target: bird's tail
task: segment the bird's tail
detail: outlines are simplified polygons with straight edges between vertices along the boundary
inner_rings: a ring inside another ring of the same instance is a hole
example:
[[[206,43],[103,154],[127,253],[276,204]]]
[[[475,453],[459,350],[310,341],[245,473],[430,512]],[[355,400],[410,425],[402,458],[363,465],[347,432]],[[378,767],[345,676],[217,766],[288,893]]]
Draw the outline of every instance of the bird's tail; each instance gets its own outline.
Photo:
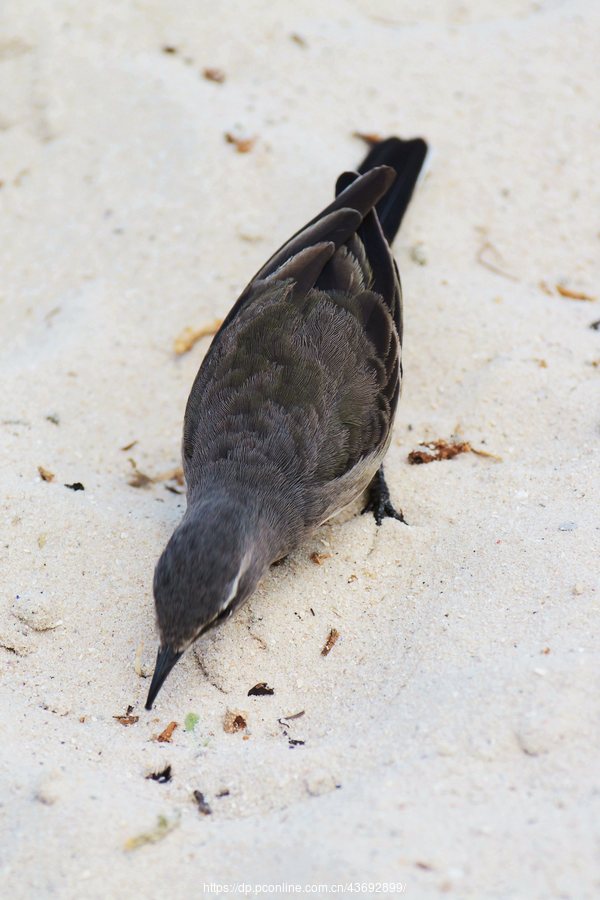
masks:
[[[428,151],[428,146],[422,138],[416,138],[405,140],[395,137],[391,137],[375,144],[362,163],[358,171],[362,174],[378,166],[384,165],[389,166],[396,171],[397,177],[389,190],[376,206],[377,214],[387,241],[391,244],[397,233],[408,206]]]

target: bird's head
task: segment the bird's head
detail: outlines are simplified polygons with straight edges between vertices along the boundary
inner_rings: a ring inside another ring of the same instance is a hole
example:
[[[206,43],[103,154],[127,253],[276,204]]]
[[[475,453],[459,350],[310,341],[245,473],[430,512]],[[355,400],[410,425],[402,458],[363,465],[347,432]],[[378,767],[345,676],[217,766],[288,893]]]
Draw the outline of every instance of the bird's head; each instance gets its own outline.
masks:
[[[160,643],[156,665],[145,708],[150,709],[167,676],[184,652],[196,639],[225,618],[251,594],[264,568],[247,517],[239,506],[220,503],[190,506],[159,559],[155,570],[153,587]]]

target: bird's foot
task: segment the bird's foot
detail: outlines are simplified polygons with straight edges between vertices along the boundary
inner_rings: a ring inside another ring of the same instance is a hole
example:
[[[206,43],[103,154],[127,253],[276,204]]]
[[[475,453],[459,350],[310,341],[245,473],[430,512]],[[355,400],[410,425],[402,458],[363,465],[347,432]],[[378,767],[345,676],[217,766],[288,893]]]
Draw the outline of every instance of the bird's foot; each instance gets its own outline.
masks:
[[[376,522],[377,526],[381,525],[384,518],[393,518],[408,525],[401,510],[397,511],[392,502],[383,471],[383,467],[380,467],[369,486],[368,491],[368,500],[366,505],[362,511],[362,514],[372,512]]]

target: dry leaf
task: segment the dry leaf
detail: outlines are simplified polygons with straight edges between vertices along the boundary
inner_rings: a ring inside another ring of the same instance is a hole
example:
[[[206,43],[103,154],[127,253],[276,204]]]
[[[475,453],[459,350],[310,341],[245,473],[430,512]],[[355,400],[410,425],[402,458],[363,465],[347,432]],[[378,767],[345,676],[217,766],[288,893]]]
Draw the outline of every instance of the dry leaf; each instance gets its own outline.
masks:
[[[154,476],[148,475],[137,468],[137,464],[133,458],[129,458],[129,462],[133,468],[134,472],[128,480],[128,484],[133,487],[140,488],[144,488],[151,484],[167,481],[174,481],[181,486],[184,484],[184,479],[183,470],[180,466]]]
[[[43,481],[48,482],[52,482],[56,475],[44,467],[40,465],[38,467],[38,471]]]
[[[321,566],[324,560],[331,558],[331,553],[319,553],[315,551],[310,556],[311,561],[317,565]]]
[[[198,329],[194,329],[188,326],[182,332],[174,341],[174,352],[178,355],[183,355],[191,350],[199,340],[207,336],[214,335],[218,330],[222,324],[222,320],[216,318],[212,323],[205,325]]]
[[[236,149],[238,153],[248,153],[253,147],[256,142],[256,137],[250,138],[242,138],[237,136],[230,132],[225,133],[225,142],[235,145]]]
[[[324,646],[321,651],[321,655],[327,656],[339,638],[340,636],[339,632],[333,627],[330,631]]]
[[[579,301],[594,302],[597,299],[583,292],[572,290],[561,284],[556,284],[556,290],[562,297]]]
[[[174,480],[178,485],[183,486],[184,482],[184,475],[182,467],[176,467],[154,477],[154,481],[159,482]]]
[[[248,692],[247,696],[263,696],[272,695],[275,693],[273,688],[269,687],[266,682],[259,682],[251,688]]]
[[[225,73],[221,69],[217,68],[205,68],[202,73],[205,79],[219,84],[224,82],[226,78]]]
[[[247,713],[237,710],[227,710],[223,719],[223,730],[227,733],[232,734],[244,730],[247,726]]]
[[[129,705],[124,715],[113,716],[114,719],[124,726],[133,725],[139,721],[139,716],[135,716],[131,715],[133,710],[133,706]]]
[[[143,488],[153,483],[155,479],[138,469],[135,460],[129,457],[129,461],[133,468],[133,473],[128,480],[129,485],[136,488]]]
[[[468,442],[448,442],[443,439],[439,439],[431,442],[424,442],[419,449],[411,451],[408,455],[408,462],[413,465],[431,463],[429,462],[451,459],[461,454],[470,452],[482,457],[491,458],[497,461],[502,461],[500,457],[487,451],[475,448]]]
[[[159,742],[171,742],[174,730],[178,727],[178,723],[175,721],[171,721],[161,733],[157,736],[156,740]]]

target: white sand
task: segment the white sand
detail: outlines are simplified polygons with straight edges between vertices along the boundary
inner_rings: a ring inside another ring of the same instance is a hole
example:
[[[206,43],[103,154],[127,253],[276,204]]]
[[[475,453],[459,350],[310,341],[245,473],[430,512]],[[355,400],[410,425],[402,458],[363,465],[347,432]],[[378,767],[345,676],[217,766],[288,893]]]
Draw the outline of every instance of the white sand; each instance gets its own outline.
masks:
[[[4,5],[0,33],[0,286],[1,370],[0,853],[4,896],[34,898],[202,897],[204,883],[401,881],[408,897],[589,898],[600,895],[600,726],[598,714],[598,410],[600,343],[600,304],[560,297],[558,282],[599,298],[598,5],[584,0],[424,2],[357,0],[228,3],[217,19],[208,2],[30,2]],[[364,150],[354,130],[428,137],[434,154],[396,247],[406,297],[405,388],[387,468],[391,488],[411,526],[364,517],[322,529],[310,544],[270,574],[249,605],[197,648],[178,665],[150,715],[142,709],[149,682],[134,674],[135,648],[144,641],[143,662],[150,668],[156,649],[151,584],[154,562],[181,514],[184,499],[158,486],[130,488],[128,455],[145,471],[160,473],[178,464],[183,407],[208,340],[178,360],[171,351],[179,331],[223,316],[250,275],[278,244],[329,200],[338,171],[357,164]],[[407,453],[420,442],[454,434],[502,456],[502,463],[470,455],[419,467],[407,465]],[[154,826],[160,814],[180,823],[162,842],[125,853],[124,841]],[[222,732],[227,707],[247,712],[249,737]],[[250,154],[238,154],[222,135],[232,130],[258,139]],[[306,743],[291,748],[277,717],[305,710],[288,735]],[[169,745],[151,740],[172,719],[181,724]],[[169,785],[143,779],[168,762],[174,769]],[[332,626],[342,635],[327,659],[319,653]],[[128,728],[114,720],[130,703],[140,719]],[[203,791],[213,816],[199,815],[191,791]],[[267,680],[275,696],[249,698],[247,690]],[[224,69],[224,85],[201,78],[205,66]],[[497,274],[476,260],[485,243],[484,257],[512,277]],[[182,728],[189,711],[201,717],[193,733]],[[52,484],[38,478],[38,464],[56,473]],[[332,555],[319,567],[308,558],[314,550]],[[80,480],[84,493],[62,486]]]

